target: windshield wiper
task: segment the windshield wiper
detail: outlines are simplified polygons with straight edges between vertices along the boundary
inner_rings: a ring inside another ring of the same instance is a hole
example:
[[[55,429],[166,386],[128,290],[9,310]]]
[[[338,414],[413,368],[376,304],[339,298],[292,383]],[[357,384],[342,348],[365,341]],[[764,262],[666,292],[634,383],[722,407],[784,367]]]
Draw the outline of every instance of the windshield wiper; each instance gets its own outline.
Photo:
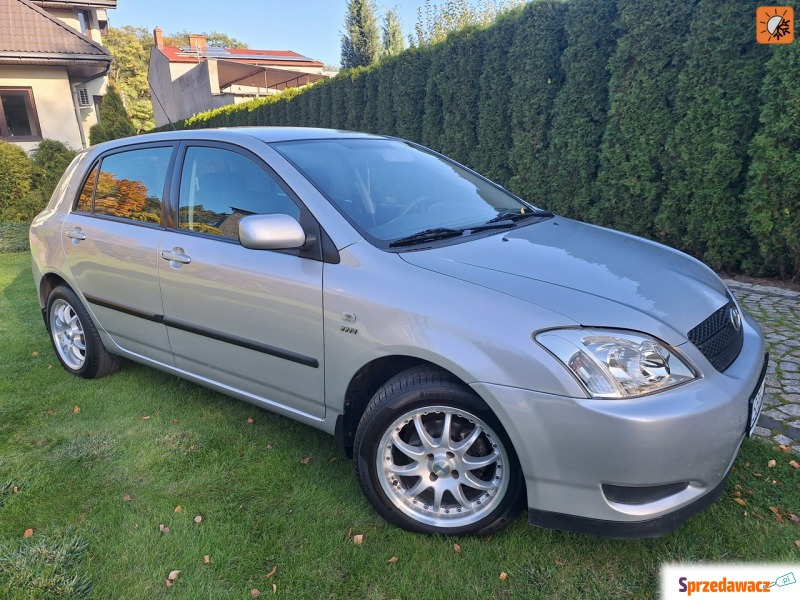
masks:
[[[539,209],[529,212],[521,212],[517,210],[508,210],[500,212],[497,216],[486,222],[489,224],[504,221],[511,221],[515,222],[534,217],[540,218],[544,217],[546,218],[555,216],[552,212],[546,210]]]
[[[389,247],[396,247],[415,244],[419,242],[432,241],[454,237],[459,237],[466,231],[464,229],[438,227],[436,228],[428,229],[408,236],[396,239],[389,243]]]

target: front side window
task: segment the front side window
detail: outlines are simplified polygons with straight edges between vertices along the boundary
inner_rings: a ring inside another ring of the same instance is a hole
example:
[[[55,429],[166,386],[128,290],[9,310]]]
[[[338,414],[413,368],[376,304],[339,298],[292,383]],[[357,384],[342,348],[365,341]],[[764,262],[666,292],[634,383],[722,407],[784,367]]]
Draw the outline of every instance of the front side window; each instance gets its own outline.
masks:
[[[18,141],[36,140],[41,139],[41,134],[31,88],[6,88],[0,87],[0,138]]]
[[[287,214],[299,220],[299,209],[277,182],[255,162],[237,152],[211,147],[189,147],[186,152],[182,171],[179,204],[179,228],[186,230],[238,240],[238,222],[242,217],[253,214]]]
[[[109,216],[156,224],[160,222],[163,191],[172,150],[172,147],[157,147],[127,151],[107,156],[101,162],[98,173],[97,167],[93,168],[82,189],[77,201],[76,210]]]

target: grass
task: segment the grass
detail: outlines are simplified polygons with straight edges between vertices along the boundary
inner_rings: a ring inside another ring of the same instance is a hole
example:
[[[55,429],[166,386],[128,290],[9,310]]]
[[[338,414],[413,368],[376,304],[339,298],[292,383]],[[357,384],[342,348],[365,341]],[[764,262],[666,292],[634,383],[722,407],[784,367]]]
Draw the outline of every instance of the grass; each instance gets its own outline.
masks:
[[[746,440],[723,499],[662,539],[622,542],[532,528],[523,517],[495,537],[449,539],[411,534],[388,525],[375,514],[361,494],[350,464],[331,437],[305,426],[153,370],[127,362],[114,377],[88,382],[65,374],[53,354],[37,306],[26,253],[0,254],[0,533],[0,598],[249,598],[251,589],[290,598],[546,598],[551,597],[634,598],[657,597],[659,565],[666,562],[697,561],[798,562],[800,527],[787,515],[800,509],[799,475],[787,462],[794,457],[756,441]],[[170,588],[164,582],[172,569],[182,571]],[[356,546],[350,536],[362,533],[363,543]],[[780,522],[769,507],[786,514]],[[747,506],[734,502],[737,491]]]

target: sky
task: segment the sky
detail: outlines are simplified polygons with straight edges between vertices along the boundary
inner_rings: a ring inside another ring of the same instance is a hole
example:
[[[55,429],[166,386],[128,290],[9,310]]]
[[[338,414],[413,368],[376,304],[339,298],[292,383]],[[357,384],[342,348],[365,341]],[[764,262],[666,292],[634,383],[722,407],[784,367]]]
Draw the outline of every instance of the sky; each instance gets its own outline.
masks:
[[[117,9],[109,11],[109,22],[112,27],[133,26],[146,28],[149,32],[159,25],[166,35],[183,30],[197,33],[214,30],[240,40],[253,49],[291,50],[329,65],[339,66],[341,35],[343,29],[347,0],[118,0]],[[417,8],[424,5],[424,0],[377,0],[378,14],[382,15],[386,8],[396,7],[400,16],[405,36],[413,32],[417,19]]]

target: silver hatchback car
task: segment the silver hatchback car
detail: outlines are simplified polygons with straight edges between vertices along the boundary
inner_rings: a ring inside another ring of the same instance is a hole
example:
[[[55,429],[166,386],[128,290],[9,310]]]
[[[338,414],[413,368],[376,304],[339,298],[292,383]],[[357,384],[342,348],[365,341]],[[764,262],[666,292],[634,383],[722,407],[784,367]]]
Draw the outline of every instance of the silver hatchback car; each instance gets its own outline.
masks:
[[[359,484],[377,512],[394,524],[420,533],[490,534],[515,518],[524,505],[534,525],[620,538],[652,537],[664,534],[718,498],[743,438],[751,433],[761,410],[766,366],[765,344],[759,327],[710,268],[682,253],[640,238],[563,218],[531,205],[463,166],[408,141],[366,134],[301,128],[247,128],[152,134],[105,143],[81,152],[68,168],[48,206],[33,222],[30,232],[34,276],[44,319],[58,358],[68,372],[90,379],[116,371],[120,357],[143,363],[335,434],[354,461]]]

